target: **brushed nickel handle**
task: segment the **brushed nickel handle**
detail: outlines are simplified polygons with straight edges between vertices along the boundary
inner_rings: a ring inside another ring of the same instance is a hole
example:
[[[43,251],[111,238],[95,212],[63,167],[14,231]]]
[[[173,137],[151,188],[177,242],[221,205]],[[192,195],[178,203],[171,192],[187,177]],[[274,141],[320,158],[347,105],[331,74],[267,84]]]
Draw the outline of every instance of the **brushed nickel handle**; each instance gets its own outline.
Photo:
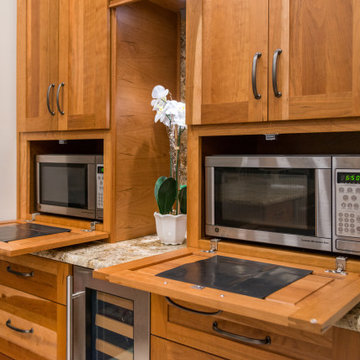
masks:
[[[257,100],[261,99],[261,94],[258,93],[257,88],[257,80],[256,82],[257,75],[256,77],[257,71],[257,63],[258,59],[262,56],[262,53],[258,52],[254,55],[253,59],[252,68],[252,88],[255,99],[257,99]]]
[[[183,306],[176,303],[168,297],[165,297],[166,301],[171,305],[179,309],[193,313],[195,313],[201,315],[209,316],[218,315],[222,313],[222,311],[221,310],[213,312],[206,312],[194,310]]]
[[[47,106],[49,113],[53,116],[55,116],[55,112],[51,109],[50,104],[50,94],[51,90],[55,87],[55,84],[50,84],[47,91]]]
[[[27,273],[15,271],[16,270],[11,269],[11,266],[7,266],[6,270],[8,270],[6,271],[17,276],[28,277],[32,277],[34,276],[34,272],[32,271]]]
[[[12,324],[11,326],[11,321],[9,318],[6,322],[6,326],[10,329],[17,332],[22,333],[23,333],[27,334],[32,333],[34,332],[33,328],[32,328],[28,330],[21,329],[13,326]]]
[[[66,113],[61,109],[60,105],[60,103],[59,96],[60,98],[60,93],[61,87],[62,89],[65,85],[65,83],[63,82],[58,86],[56,99],[58,111],[59,111],[61,115],[63,115]]]
[[[278,90],[277,75],[278,61],[279,56],[282,52],[282,50],[280,49],[276,49],[273,56],[272,73],[272,80],[274,95],[278,98],[282,96],[282,93],[279,91]]]
[[[242,336],[228,332],[218,328],[218,326],[217,322],[214,322],[212,327],[214,331],[221,335],[222,336],[236,341],[259,345],[270,345],[271,343],[271,338],[268,336],[265,337],[265,339],[256,339],[243,336]]]

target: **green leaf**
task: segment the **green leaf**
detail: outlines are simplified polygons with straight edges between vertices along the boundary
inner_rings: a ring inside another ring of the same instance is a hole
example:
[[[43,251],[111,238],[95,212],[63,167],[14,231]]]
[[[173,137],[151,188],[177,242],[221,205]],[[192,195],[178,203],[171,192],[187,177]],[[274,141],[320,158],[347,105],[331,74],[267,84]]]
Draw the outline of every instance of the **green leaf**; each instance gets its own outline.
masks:
[[[187,214],[187,187],[186,185],[182,185],[180,189],[179,195],[180,209],[181,213],[186,214]]]
[[[157,181],[155,185],[155,196],[159,209],[160,214],[167,214],[171,213],[173,205],[176,199],[176,181],[172,178],[160,177]]]

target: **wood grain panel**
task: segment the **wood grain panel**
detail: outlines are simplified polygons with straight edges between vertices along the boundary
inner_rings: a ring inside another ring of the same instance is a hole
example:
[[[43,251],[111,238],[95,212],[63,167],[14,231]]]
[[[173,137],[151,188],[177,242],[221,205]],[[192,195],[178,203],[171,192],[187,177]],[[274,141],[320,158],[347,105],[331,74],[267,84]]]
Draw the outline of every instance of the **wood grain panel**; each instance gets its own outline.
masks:
[[[356,51],[359,47],[359,11],[359,2],[355,0],[346,0],[333,3],[325,0],[298,0],[294,1],[284,0],[275,0],[270,3],[269,37],[270,61],[275,50],[279,48],[283,50],[279,58],[279,89],[284,95],[279,98],[275,98],[273,92],[269,90],[269,120],[285,120],[360,116],[358,104],[360,100],[359,85],[359,73],[360,63]],[[269,82],[272,78],[271,69],[269,69]]]
[[[30,255],[25,255],[11,258],[0,256],[0,284],[13,287],[13,288],[50,300],[66,305],[66,277],[71,274],[71,265],[37,257]],[[15,275],[6,270],[9,266],[11,270],[23,273],[32,273],[32,277],[24,277]]]
[[[133,301],[122,298],[108,294],[100,292],[97,292],[97,298],[98,300],[112,304],[118,307],[124,308],[129,310],[133,311],[134,307],[134,305]]]
[[[185,263],[209,257],[213,255],[189,248],[179,251],[172,252],[173,258],[156,256],[139,261],[135,261],[116,268],[117,271],[107,274],[108,281],[165,296],[171,296],[177,299],[226,311],[239,315],[262,320],[283,326],[287,326],[317,334],[322,334],[354,306],[360,301],[360,278],[358,274],[351,273],[345,277],[324,273],[324,269],[303,265],[298,267],[312,270],[314,275],[321,276],[333,280],[310,294],[307,290],[307,284],[303,284],[305,288],[300,291],[304,296],[300,301],[298,293],[291,296],[286,304],[265,299],[258,299],[205,287],[200,291],[193,288],[191,284],[167,279],[165,283],[161,277],[154,276],[155,272],[171,269]],[[281,261],[273,261],[245,256],[241,256],[242,259],[255,261],[268,262],[289,267],[289,263]],[[240,258],[236,254],[231,257]],[[228,256],[219,252],[218,255]]]
[[[126,337],[132,339],[134,338],[134,333],[133,326],[128,325],[122,322],[114,320],[110,318],[97,314],[96,317],[95,321],[95,325]]]
[[[47,108],[46,97],[48,88],[50,84],[56,85],[58,81],[58,12],[59,0],[18,0],[18,18],[17,77],[17,113],[18,129],[21,131],[47,131],[56,130],[58,125],[57,118],[57,114],[52,117]],[[50,95],[51,103],[51,109],[56,110],[54,87]]]
[[[176,14],[149,2],[143,1],[114,8],[113,29],[113,59],[114,63],[113,84],[113,97],[114,153],[116,165],[115,170],[116,175],[112,191],[115,196],[114,205],[114,232],[116,241],[128,239],[150,234],[155,232],[155,223],[153,215],[157,208],[153,193],[153,187],[158,177],[169,174],[169,142],[165,128],[161,123],[155,124],[153,120],[155,115],[150,105],[152,88],[159,83],[170,90],[174,99],[177,99],[177,51],[178,19]]]
[[[10,256],[9,257],[27,254],[38,251],[51,249],[94,241],[106,239],[108,238],[108,233],[99,231],[88,232],[72,227],[70,232],[55,234],[18,240],[7,243],[1,242],[0,245],[0,255]]]
[[[107,0],[86,0],[82,1],[70,0],[60,0],[60,30],[59,37],[60,41],[59,54],[59,83],[64,82],[61,103],[66,115],[59,115],[59,130],[98,129],[109,128],[110,118],[110,38],[108,35],[110,28],[110,17]]]
[[[11,288],[0,285],[0,345],[1,351],[7,355],[16,359],[54,359],[63,360],[65,357],[65,342],[62,340],[65,338],[66,318],[66,310],[65,306],[54,303]],[[5,324],[9,319],[12,326],[25,330],[33,329],[32,333],[26,334],[17,332],[9,328]]]
[[[166,353],[166,360],[187,360],[191,359],[204,360],[219,360],[224,359],[207,353],[198,351],[194,349],[172,342],[165,340],[155,336],[151,336],[151,360],[163,360]]]
[[[237,116],[237,122],[259,122],[267,120],[267,76],[268,2],[263,0],[241,1],[233,0],[227,1],[226,6],[219,0],[204,0],[202,12],[202,40],[203,44],[202,53],[202,102],[207,111],[202,113],[204,123],[212,123],[216,121],[208,121],[206,117],[211,106],[238,103],[248,107],[248,111],[234,112],[229,118],[228,113],[221,114],[219,107],[214,109],[212,113],[218,113],[217,123],[227,123],[235,122]],[[252,60],[256,52],[262,52],[262,57],[258,60],[257,79],[257,85],[258,91],[261,95],[261,99],[256,100],[253,95],[251,82]],[[189,42],[194,41],[190,37]]]

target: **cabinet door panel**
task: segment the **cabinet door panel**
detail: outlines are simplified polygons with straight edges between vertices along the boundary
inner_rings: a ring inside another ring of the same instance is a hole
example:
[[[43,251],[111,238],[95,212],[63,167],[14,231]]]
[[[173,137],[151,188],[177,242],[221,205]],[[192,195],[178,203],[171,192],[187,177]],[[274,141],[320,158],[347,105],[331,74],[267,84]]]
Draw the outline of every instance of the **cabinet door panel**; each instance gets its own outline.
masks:
[[[60,64],[59,73],[59,83],[64,82],[64,87],[60,91],[59,101],[60,107],[65,114],[59,116],[59,130],[98,129],[109,127],[110,56],[109,37],[109,12],[106,0],[60,0],[60,35],[59,60]]]
[[[325,118],[348,117],[360,115],[360,59],[358,55],[360,50],[360,0],[331,1],[325,0],[270,0],[270,6],[269,43],[270,61],[275,50],[279,48],[283,50],[278,61],[278,81],[279,89],[282,93],[282,97],[275,98],[272,87],[269,92],[269,120],[279,120]],[[272,82],[272,72],[269,68],[269,81]]]
[[[43,131],[56,130],[58,125],[57,120],[57,113],[55,107],[55,95],[54,91],[57,83],[58,69],[58,0],[18,0],[18,7],[18,97],[18,123],[19,131]],[[55,112],[54,117],[50,114],[47,104],[47,92],[51,84],[54,84],[49,94],[50,109]]]
[[[265,121],[267,117],[267,56],[268,20],[268,2],[264,0],[227,0],[225,6],[223,0],[203,0],[202,7],[202,22],[203,26],[202,37],[203,44],[202,49],[202,124],[219,123],[232,123],[254,121]],[[257,65],[257,90],[261,95],[261,99],[255,99],[252,87],[252,67],[253,57],[258,52],[262,53]]]

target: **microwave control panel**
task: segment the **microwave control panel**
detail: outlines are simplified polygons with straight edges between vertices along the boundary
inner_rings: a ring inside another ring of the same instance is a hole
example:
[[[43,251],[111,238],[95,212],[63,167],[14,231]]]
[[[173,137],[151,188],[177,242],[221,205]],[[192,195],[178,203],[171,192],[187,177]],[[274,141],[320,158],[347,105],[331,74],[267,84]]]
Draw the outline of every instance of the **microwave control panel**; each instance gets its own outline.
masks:
[[[336,204],[336,219],[335,226],[336,235],[340,237],[351,237],[360,238],[360,170],[356,169],[346,170],[348,169],[337,169],[336,172],[335,184]]]
[[[103,187],[104,169],[104,165],[102,164],[97,164],[96,169],[96,179],[97,193],[97,209],[103,209]]]

